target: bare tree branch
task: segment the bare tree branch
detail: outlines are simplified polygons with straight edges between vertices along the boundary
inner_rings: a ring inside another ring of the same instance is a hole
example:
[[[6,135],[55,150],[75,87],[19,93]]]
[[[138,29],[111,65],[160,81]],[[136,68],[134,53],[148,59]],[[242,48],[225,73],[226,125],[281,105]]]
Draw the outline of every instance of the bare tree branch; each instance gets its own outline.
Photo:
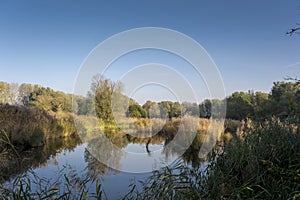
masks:
[[[300,30],[300,27],[296,27],[296,28],[289,29],[291,30],[289,31],[285,34],[291,35],[295,33],[298,33],[299,35],[299,32],[296,32]]]
[[[296,83],[298,86],[300,83],[300,78],[299,80],[296,76],[295,78],[289,76],[283,79],[287,81],[292,81]]]

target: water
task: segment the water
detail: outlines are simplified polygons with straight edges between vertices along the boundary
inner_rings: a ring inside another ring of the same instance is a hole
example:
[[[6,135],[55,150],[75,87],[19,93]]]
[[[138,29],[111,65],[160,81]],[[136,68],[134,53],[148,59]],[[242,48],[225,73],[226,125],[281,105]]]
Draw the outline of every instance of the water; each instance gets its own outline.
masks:
[[[33,173],[34,173],[40,177],[43,177],[47,179],[51,179],[54,181],[58,179],[62,172],[67,174],[71,172],[77,174],[78,176],[90,173],[92,173],[87,170],[91,170],[88,161],[84,159],[84,154],[86,154],[86,150],[87,144],[81,144],[74,148],[73,151],[65,150],[51,157],[47,162],[40,166],[33,169]],[[108,169],[102,169],[99,171],[105,172],[104,174],[98,173],[101,174],[102,185],[105,192],[109,199],[117,199],[125,195],[128,191],[128,187],[133,181],[144,180],[152,173],[146,173],[136,174],[117,171],[112,170]],[[95,190],[92,185],[91,191]]]
[[[167,141],[163,138],[157,137],[151,140],[151,142],[144,140],[132,140],[116,139],[124,151],[142,155],[140,159],[133,160],[135,158],[122,155],[117,155],[114,157],[108,157],[109,160],[112,160],[117,163],[120,170],[113,169],[95,159],[92,154],[88,151],[90,143],[81,143],[80,139],[57,140],[49,141],[44,147],[30,150],[23,153],[22,162],[25,164],[20,166],[10,166],[9,169],[15,168],[15,171],[9,170],[7,171],[11,174],[6,175],[9,179],[6,184],[12,183],[14,178],[21,174],[26,174],[33,179],[36,176],[44,180],[49,180],[49,186],[52,183],[59,182],[63,186],[65,182],[64,173],[71,179],[84,179],[88,177],[94,180],[100,180],[108,199],[118,199],[125,195],[129,190],[129,184],[134,183],[141,187],[138,181],[143,181],[153,173],[149,170],[143,173],[132,173],[126,172],[126,169],[136,167],[140,169],[146,168],[150,166],[154,168],[156,167],[150,161],[154,159],[158,155],[160,156],[160,160],[155,160],[158,162],[163,162],[176,159],[178,156],[175,151],[166,151],[165,146]],[[87,184],[89,192],[95,192],[95,182]],[[181,158],[184,162],[191,163],[191,155],[184,157],[183,155]],[[23,162],[24,160],[29,162]]]

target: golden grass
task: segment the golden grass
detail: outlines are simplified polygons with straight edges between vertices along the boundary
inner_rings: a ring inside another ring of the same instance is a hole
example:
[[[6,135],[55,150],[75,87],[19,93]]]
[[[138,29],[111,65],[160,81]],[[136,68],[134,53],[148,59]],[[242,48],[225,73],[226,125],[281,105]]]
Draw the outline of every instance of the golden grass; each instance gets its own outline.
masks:
[[[12,143],[16,144],[33,146],[40,145],[46,138],[65,137],[76,134],[76,128],[73,122],[73,117],[71,113],[58,113],[59,117],[51,115],[47,111],[37,108],[31,108],[16,105],[0,104],[0,126],[8,135]]]

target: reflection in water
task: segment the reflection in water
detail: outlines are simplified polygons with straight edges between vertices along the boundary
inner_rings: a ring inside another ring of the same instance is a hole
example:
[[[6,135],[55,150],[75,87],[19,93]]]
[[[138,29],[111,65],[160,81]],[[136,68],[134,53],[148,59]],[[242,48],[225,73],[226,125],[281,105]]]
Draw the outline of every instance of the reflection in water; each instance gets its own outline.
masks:
[[[85,149],[84,154],[84,160],[87,164],[86,168],[87,170],[87,176],[91,178],[92,180],[96,180],[100,178],[104,175],[114,173],[112,174],[117,174],[120,172],[107,166],[103,163],[98,161],[87,149]]]
[[[135,172],[140,172],[151,171],[170,164],[182,155],[187,158],[186,162],[198,162],[197,159],[200,153],[205,158],[206,154],[211,151],[210,147],[214,146],[217,135],[211,134],[206,134],[206,132],[218,132],[211,129],[212,120],[206,119],[201,119],[189,115],[185,115],[179,118],[171,118],[166,120],[158,118],[121,118],[116,121],[105,122],[93,116],[79,116],[75,117],[75,122],[78,129],[78,133],[83,140],[87,145],[88,150],[96,160],[98,160],[107,166],[120,171]],[[154,151],[150,148],[155,144],[162,144],[162,149]],[[131,151],[127,151],[128,149],[133,150],[132,144],[139,144],[139,152]],[[126,157],[132,162],[126,166],[122,160]],[[133,162],[142,163],[141,168],[137,168],[137,165],[131,168]],[[206,148],[198,148],[206,140]],[[191,155],[186,156],[186,151],[194,155],[192,160]],[[140,147],[144,145],[144,151],[140,151]],[[205,140],[202,139],[204,134]],[[198,142],[193,141],[198,139]]]
[[[21,157],[7,156],[6,159],[1,158],[0,176],[3,181],[15,175],[24,172],[30,168],[45,167],[50,164],[55,164],[56,160],[55,159],[57,154],[63,151],[67,153],[74,150],[75,147],[82,143],[78,137],[73,137],[75,138],[48,140],[43,147],[33,148],[19,153]],[[88,171],[90,171],[90,176],[100,176],[104,174],[111,173],[115,174],[119,172],[98,161],[87,149],[97,149],[98,152],[101,152],[102,159],[103,159],[112,166],[117,166],[117,169],[121,169],[122,167],[120,162],[122,158],[122,154],[113,148],[98,137],[98,138],[90,140],[87,144],[87,148],[84,152],[84,159],[87,164]],[[176,148],[165,148],[168,143],[173,140],[174,135],[169,134],[167,138],[165,133],[160,133],[148,138],[140,138],[129,135],[121,135],[117,133],[110,132],[109,136],[119,148],[124,149],[130,144],[130,148],[133,149],[135,144],[140,149],[144,148],[144,152],[151,156],[151,153],[158,150],[160,144],[163,148],[163,153],[167,157],[178,153]],[[198,153],[202,143],[203,137],[198,133],[191,145],[182,156],[182,159],[187,163],[193,164],[193,166],[201,164],[201,160],[198,157]]]
[[[82,144],[78,137],[63,139],[50,140],[46,142],[45,146],[28,150],[20,153],[21,157],[17,159],[12,156],[7,162],[1,159],[0,174],[2,181],[7,180],[25,172],[30,169],[34,169],[38,176],[45,177],[51,177],[55,174],[54,169],[61,169],[68,164],[73,165],[74,173],[79,177],[83,177],[89,180],[99,180],[104,178],[104,184],[108,191],[122,191],[123,194],[127,192],[129,181],[133,177],[139,176],[128,173],[124,173],[119,170],[113,169],[104,164],[94,157],[98,153],[106,162],[113,166],[118,166],[118,169],[123,169],[124,165],[144,165],[143,161],[136,160],[134,161],[128,159],[113,147],[102,141],[101,137],[106,137],[113,141],[113,145],[128,152],[135,152],[144,153],[149,160],[157,152],[161,153],[165,157],[171,157],[180,153],[179,145],[175,143],[171,148],[166,147],[176,136],[177,131],[175,127],[165,127],[162,131],[152,137],[144,138],[137,137],[127,134],[121,134],[116,131],[105,131],[104,135],[90,139],[88,142]],[[195,168],[201,166],[203,161],[198,158],[198,154],[206,132],[204,131],[199,131],[193,141],[192,144],[181,157],[183,162]],[[182,139],[187,141],[191,135],[186,134]],[[140,178],[144,178],[151,174],[141,174]],[[90,149],[97,149],[94,153],[89,152]],[[92,188],[95,185],[90,184]],[[99,152],[105,152],[105,154],[101,153]]]
[[[61,139],[63,138],[51,139],[47,140],[44,146],[35,148],[27,149],[19,152],[17,156],[14,152],[7,152],[6,155],[2,155],[0,159],[0,182],[5,181],[32,168],[43,167],[48,165],[50,158],[55,158],[56,155],[63,151],[68,152],[72,151],[77,145],[81,144],[81,140],[77,137],[70,137],[72,138]]]
[[[87,150],[85,154],[86,161],[91,174],[94,176],[110,173],[120,173],[117,171],[124,171],[127,167],[124,165],[130,165],[130,159],[126,160],[127,156],[126,153],[140,154],[144,158],[152,159],[159,154],[166,160],[173,157],[176,157],[181,154],[181,158],[186,164],[190,164],[195,167],[197,167],[203,163],[204,159],[199,159],[199,152],[206,134],[205,131],[198,132],[195,138],[190,138],[193,136],[187,132],[182,133],[179,143],[174,142],[174,137],[176,137],[176,132],[174,133],[160,132],[152,137],[144,138],[137,137],[127,134],[121,134],[117,132],[111,131],[109,132],[104,132],[104,134],[89,140],[87,143]],[[182,143],[191,141],[188,140],[192,140],[190,147],[182,154]],[[134,160],[133,162],[144,165],[148,164],[140,160]],[[109,138],[114,143],[106,143],[104,138]],[[168,145],[172,141],[173,145]]]

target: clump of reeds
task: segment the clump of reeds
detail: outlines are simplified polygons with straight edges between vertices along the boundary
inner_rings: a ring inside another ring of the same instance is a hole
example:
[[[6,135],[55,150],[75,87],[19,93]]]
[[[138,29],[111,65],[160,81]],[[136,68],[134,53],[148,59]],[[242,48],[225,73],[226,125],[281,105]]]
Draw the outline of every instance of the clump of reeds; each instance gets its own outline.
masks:
[[[211,192],[209,197],[226,198],[235,198],[274,199],[286,199],[300,197],[300,178],[299,174],[300,164],[300,133],[299,128],[295,129],[295,124],[290,122],[289,120],[281,121],[275,118],[261,123],[256,123],[251,121],[245,122],[239,133],[242,138],[235,138],[229,145],[225,146],[224,153],[218,156],[216,161],[211,165],[211,172],[207,184],[207,190]]]
[[[223,146],[223,150],[218,153],[213,152],[207,161],[209,163],[205,170],[202,169],[202,173],[192,171],[189,167],[182,164],[165,168],[159,171],[154,172],[152,176],[146,181],[142,191],[137,191],[134,184],[126,197],[129,199],[160,199],[164,198],[171,199],[271,199],[300,199],[300,177],[299,173],[300,165],[300,134],[299,121],[287,119],[282,121],[276,118],[273,118],[264,122],[254,122],[250,120],[244,122],[237,133],[238,137],[228,136],[227,144]]]
[[[69,167],[65,173],[67,167],[64,168],[60,170],[56,178],[50,179],[45,178],[37,176],[33,171],[26,172],[26,173],[17,177],[9,184],[0,184],[0,199],[18,199],[22,200],[41,199],[51,199],[64,200],[79,199],[77,200],[86,199],[108,199],[102,187],[101,181],[97,179],[93,179],[87,176],[85,177],[81,177],[77,175],[76,171]]]
[[[142,183],[142,191],[138,190],[137,184],[133,183],[130,185],[129,192],[125,195],[123,199],[142,199],[146,200],[159,199],[201,199],[201,189],[202,187],[200,183],[203,172],[201,172],[200,168],[192,168],[188,167],[178,160],[175,164],[169,167],[166,167],[161,170],[155,171],[153,173],[146,181]]]

